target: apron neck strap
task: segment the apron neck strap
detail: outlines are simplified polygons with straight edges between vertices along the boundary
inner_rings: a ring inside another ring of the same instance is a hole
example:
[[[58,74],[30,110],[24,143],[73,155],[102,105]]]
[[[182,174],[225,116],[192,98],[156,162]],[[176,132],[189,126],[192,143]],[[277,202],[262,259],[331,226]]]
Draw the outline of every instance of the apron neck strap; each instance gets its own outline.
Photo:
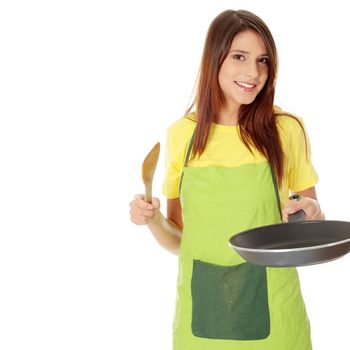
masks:
[[[271,164],[269,162],[271,173],[271,175],[273,183],[278,208],[281,220],[282,220],[281,202],[280,199],[278,186],[274,170]]]
[[[187,167],[190,156],[192,151],[195,135],[195,132],[196,130],[195,128],[191,138],[190,143],[188,147],[185,159],[184,166],[185,167]]]
[[[188,162],[190,157],[193,146],[195,135],[195,130],[197,129],[194,129],[189,145],[187,151],[184,163],[184,168],[187,167]],[[182,172],[179,187],[179,193],[181,193],[182,182],[184,173],[182,170]]]

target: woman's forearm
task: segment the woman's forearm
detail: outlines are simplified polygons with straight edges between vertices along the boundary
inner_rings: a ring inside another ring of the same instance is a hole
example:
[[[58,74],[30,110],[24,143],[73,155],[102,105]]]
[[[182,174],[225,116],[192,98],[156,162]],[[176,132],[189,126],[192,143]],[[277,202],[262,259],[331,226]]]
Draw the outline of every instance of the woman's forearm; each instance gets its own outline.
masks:
[[[148,226],[153,235],[159,244],[164,248],[174,254],[178,254],[180,246],[182,233],[180,228],[174,223],[168,219],[164,217],[160,211],[156,218],[149,223]]]

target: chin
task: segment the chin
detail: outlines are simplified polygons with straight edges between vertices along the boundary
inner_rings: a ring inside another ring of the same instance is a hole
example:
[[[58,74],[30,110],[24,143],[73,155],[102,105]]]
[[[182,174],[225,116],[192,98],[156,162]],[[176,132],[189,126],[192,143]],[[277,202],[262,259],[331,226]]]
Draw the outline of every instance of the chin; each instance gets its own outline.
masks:
[[[256,96],[253,97],[255,98],[244,99],[242,99],[238,102],[242,105],[248,105],[254,102]]]

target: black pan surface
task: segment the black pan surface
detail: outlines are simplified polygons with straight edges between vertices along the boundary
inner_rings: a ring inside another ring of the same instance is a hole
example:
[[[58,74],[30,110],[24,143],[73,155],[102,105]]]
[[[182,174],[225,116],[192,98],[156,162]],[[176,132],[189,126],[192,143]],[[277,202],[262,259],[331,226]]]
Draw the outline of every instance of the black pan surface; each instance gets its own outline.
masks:
[[[304,221],[292,223],[287,223],[265,226],[245,231],[231,237],[229,241],[230,246],[236,250],[245,260],[254,264],[272,267],[283,267],[302,266],[322,263],[336,259],[346,254],[350,251],[350,222],[342,221],[331,221],[324,220],[320,221]]]

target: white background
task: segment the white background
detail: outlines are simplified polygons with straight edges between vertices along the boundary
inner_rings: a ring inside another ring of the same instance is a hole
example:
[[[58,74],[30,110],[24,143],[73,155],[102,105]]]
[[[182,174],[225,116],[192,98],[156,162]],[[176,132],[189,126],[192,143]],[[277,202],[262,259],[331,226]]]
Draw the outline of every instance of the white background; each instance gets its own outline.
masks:
[[[177,258],[158,246],[146,228],[132,225],[129,221],[128,204],[134,194],[142,192],[141,165],[143,158],[158,140],[162,148],[153,191],[165,203],[161,194],[164,160],[165,133],[168,126],[182,115],[187,106],[197,74],[204,38],[210,22],[221,10],[245,8],[256,13],[269,25],[279,49],[280,65],[276,104],[303,117],[312,143],[314,163],[320,177],[318,187],[319,199],[329,219],[350,220],[348,201],[350,197],[348,155],[350,146],[348,113],[350,71],[348,35],[350,25],[345,1],[310,2],[244,1],[86,1],[12,1],[0,2],[0,202],[0,349],[171,349],[171,330],[175,299]],[[350,349],[349,330],[350,316],[350,254],[331,263],[299,269],[303,292],[311,323],[315,350]]]

